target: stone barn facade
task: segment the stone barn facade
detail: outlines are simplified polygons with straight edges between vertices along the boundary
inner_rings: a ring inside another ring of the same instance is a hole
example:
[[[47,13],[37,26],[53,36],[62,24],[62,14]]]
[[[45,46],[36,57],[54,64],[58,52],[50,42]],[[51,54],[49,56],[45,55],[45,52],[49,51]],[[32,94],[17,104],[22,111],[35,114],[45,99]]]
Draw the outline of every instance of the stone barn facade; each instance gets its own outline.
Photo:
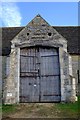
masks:
[[[68,51],[67,43],[67,39],[60,34],[55,28],[55,27],[50,26],[40,15],[37,15],[27,26],[20,28],[20,30],[15,29],[13,33],[13,38],[5,38],[8,39],[10,43],[11,41],[11,48],[9,48],[10,45],[3,50],[3,97],[3,102],[6,104],[22,103],[31,102],[65,102],[76,101],[76,86],[75,77],[73,74],[73,68],[72,64],[73,64],[72,58]],[[6,55],[4,55],[5,52]]]

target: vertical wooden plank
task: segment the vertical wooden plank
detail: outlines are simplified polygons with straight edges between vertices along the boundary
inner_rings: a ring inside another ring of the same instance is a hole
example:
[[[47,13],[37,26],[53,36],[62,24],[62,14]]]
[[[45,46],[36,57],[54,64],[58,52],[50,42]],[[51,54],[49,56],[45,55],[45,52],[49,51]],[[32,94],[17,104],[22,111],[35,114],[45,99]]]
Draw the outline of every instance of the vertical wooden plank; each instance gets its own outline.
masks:
[[[29,48],[25,50],[24,49],[25,52],[24,53],[25,57],[22,57],[21,55],[21,70],[22,68],[21,72],[26,72],[29,74],[27,75],[33,74],[33,77],[30,76],[28,77],[29,76],[25,77],[27,76],[21,77],[21,81],[20,85],[21,83],[21,89],[20,87],[21,91],[20,93],[21,99],[21,101],[24,102],[38,102],[39,100],[39,77],[36,76],[38,75],[34,76],[35,75],[34,72],[35,72],[37,68],[36,64],[37,66],[36,62],[39,62],[37,61],[36,52],[37,52],[35,48]],[[23,50],[21,51],[23,52]]]
[[[43,52],[42,50],[40,54],[41,56],[41,101],[49,101],[47,102],[52,101],[60,101],[60,96],[58,98],[59,93],[60,94],[60,90],[59,81],[60,83],[59,76],[59,66],[58,55],[57,50],[53,49],[45,49]]]
[[[39,53],[36,48],[30,48],[22,50],[22,54],[26,55],[28,57],[22,57],[21,64],[22,68],[21,68],[23,72],[32,72],[37,70],[37,72],[39,67],[40,73],[40,77],[38,76],[34,76],[34,72],[33,75],[33,77],[26,77],[26,76],[21,78],[21,85],[22,83],[21,88],[22,88],[21,92],[21,95],[25,97],[25,98],[22,99],[23,102],[34,102],[39,101],[39,97],[40,91],[41,89],[41,101],[45,102],[54,101],[59,101],[60,99],[60,95],[58,98],[57,94],[58,95],[60,94],[59,77],[59,67],[58,54],[56,49],[52,49],[42,48],[39,49]]]

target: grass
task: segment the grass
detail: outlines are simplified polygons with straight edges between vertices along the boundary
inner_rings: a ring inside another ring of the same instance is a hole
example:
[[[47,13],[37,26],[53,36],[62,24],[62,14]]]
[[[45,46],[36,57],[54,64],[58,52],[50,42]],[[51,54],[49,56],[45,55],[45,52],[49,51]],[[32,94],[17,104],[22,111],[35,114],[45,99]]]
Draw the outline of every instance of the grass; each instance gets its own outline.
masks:
[[[61,112],[60,111],[60,116],[69,117],[78,117],[79,113],[78,104],[78,102],[74,102],[76,103],[69,103],[63,104],[61,103],[56,105],[56,106]]]
[[[66,110],[64,109],[74,112],[78,112],[78,102],[74,102],[76,103],[70,103],[62,104],[64,103],[57,104],[57,107],[62,110]]]
[[[64,116],[68,116],[71,117],[69,116],[75,117],[79,116],[80,112],[80,97],[79,95],[78,99],[79,100],[74,103],[66,103],[62,104],[64,103],[56,104],[56,107],[62,112],[59,114],[63,115],[64,113]]]
[[[4,114],[7,115],[5,114],[16,112],[17,108],[16,110],[17,105],[2,105],[2,110],[3,114]]]
[[[63,103],[65,104],[61,103],[51,103],[47,104],[49,103],[43,104],[33,103],[27,104],[23,104],[7,105],[3,105],[2,108],[3,116],[9,116],[14,114],[15,118],[17,113],[19,117],[21,113],[23,116],[23,117],[26,116],[30,116],[34,117],[32,116],[36,117],[34,116],[41,117],[53,117],[54,119],[54,116],[57,117],[55,116],[59,117],[64,118],[62,117],[66,118],[69,117],[67,118],[71,117],[70,118],[74,117],[72,118],[77,118],[80,113],[80,106],[79,108],[80,104],[79,106],[80,102],[80,97],[79,95],[78,101],[74,103]]]

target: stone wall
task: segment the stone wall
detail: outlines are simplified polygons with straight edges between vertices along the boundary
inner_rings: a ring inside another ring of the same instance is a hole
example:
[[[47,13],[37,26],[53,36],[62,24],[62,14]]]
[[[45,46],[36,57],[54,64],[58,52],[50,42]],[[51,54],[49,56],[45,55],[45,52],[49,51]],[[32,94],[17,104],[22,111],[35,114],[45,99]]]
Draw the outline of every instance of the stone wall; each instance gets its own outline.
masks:
[[[79,84],[78,81],[78,77],[77,70],[79,70],[79,77],[80,75],[80,55],[71,55],[72,59],[72,65],[73,75],[76,80],[76,85],[77,95],[79,91],[79,95],[80,93],[80,83]],[[79,78],[79,82],[80,82],[80,77]]]
[[[0,105],[2,102],[2,98],[1,100],[2,94],[2,56],[0,56]]]
[[[76,55],[71,55],[72,59],[72,63],[73,75],[76,79],[77,84],[78,82],[78,78],[77,71],[79,68],[79,62],[80,56]]]
[[[11,52],[10,59],[10,74],[6,81],[7,81],[6,85],[5,94],[6,95],[5,98],[5,102],[6,104],[10,103],[8,104],[18,103],[19,101],[19,86],[20,80],[19,82],[20,76],[20,67],[19,69],[20,61],[20,48],[18,47],[14,47]],[[74,93],[72,93],[72,88],[70,87],[72,87],[70,83],[68,82],[70,81],[69,74],[69,55],[64,49],[66,48],[60,47],[59,50],[60,67],[61,83],[61,101],[65,102],[70,101],[70,97],[72,97]],[[75,94],[74,97],[75,99]]]
[[[7,103],[11,104],[9,103],[15,103],[15,79],[14,74],[15,76],[15,69],[16,59],[15,55],[16,57],[16,53],[15,49],[12,49],[10,56],[10,73],[7,77],[5,83],[6,81],[6,86],[4,88],[4,100],[5,104],[9,104]]]
[[[59,52],[60,60],[60,66],[61,80],[61,101],[64,102],[72,102],[76,101],[76,97],[75,86],[75,79],[73,78],[72,67],[72,61],[70,55],[64,50],[66,49],[60,48],[60,54]]]
[[[43,19],[39,16],[38,16],[32,20],[12,41],[11,51],[10,58],[10,73],[6,81],[5,92],[5,103],[7,104],[11,104],[19,102],[19,98],[20,76],[20,48],[34,46],[46,46],[59,48],[59,54],[60,66],[60,70],[61,88],[61,101],[67,102],[65,101],[70,101],[69,97],[73,96],[72,92],[71,85],[69,82],[69,55],[67,51],[67,42],[63,36],[62,36],[52,27]]]
[[[1,94],[4,94],[4,89],[6,77],[6,61],[7,57],[6,56],[2,56],[2,78],[1,76],[2,80],[2,85],[1,83],[2,89],[1,90]],[[3,95],[2,96],[3,98]]]
[[[59,48],[59,54],[60,68],[60,76],[61,82],[60,80],[61,84],[61,101],[64,102],[66,101],[66,95],[67,89],[66,88],[69,83],[68,80],[69,80],[69,76],[68,65],[68,58],[67,54],[64,50],[63,48]]]

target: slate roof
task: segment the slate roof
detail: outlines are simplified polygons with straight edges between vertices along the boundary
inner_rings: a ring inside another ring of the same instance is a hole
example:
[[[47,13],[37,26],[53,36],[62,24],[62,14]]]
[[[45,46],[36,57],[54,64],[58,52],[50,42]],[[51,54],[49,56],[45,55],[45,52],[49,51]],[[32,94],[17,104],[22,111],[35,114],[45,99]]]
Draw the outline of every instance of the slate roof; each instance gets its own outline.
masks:
[[[78,26],[74,27],[70,26],[72,27],[53,27],[64,37],[65,37],[68,42],[68,52],[72,54],[80,54],[80,42],[79,38],[80,38],[79,32],[80,28],[79,30],[80,27],[76,27]]]
[[[9,55],[11,50],[11,40],[25,27],[12,27],[8,28],[10,27],[4,27],[6,28],[2,28],[2,55]]]
[[[79,31],[78,30],[80,27],[78,29],[77,25],[75,28],[74,26],[68,27],[65,26],[63,27],[54,26],[53,28],[54,28],[64,37],[65,37],[68,42],[68,52],[71,54],[80,54],[80,45],[79,41],[80,35],[78,33]],[[21,30],[25,27],[6,27],[2,28],[2,55],[9,55],[10,54],[11,46],[11,42],[10,42]],[[1,35],[1,27],[0,29],[0,37]],[[1,41],[1,37],[0,39]]]

